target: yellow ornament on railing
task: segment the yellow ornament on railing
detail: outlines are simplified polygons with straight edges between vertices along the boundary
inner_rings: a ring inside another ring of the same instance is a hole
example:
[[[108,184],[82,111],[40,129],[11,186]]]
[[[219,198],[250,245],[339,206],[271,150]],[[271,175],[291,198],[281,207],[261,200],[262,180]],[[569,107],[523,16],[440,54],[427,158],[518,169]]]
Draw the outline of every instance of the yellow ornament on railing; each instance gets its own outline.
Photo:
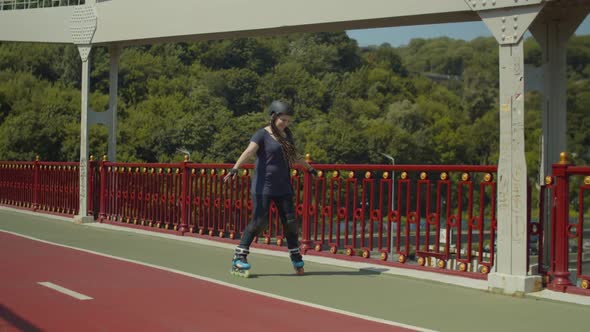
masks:
[[[551,176],[546,176],[544,180],[545,180],[545,184],[547,185],[551,185],[553,182],[553,177]]]
[[[569,154],[566,152],[561,152],[560,155],[560,159],[558,163],[562,165],[566,165],[570,164],[569,158]]]

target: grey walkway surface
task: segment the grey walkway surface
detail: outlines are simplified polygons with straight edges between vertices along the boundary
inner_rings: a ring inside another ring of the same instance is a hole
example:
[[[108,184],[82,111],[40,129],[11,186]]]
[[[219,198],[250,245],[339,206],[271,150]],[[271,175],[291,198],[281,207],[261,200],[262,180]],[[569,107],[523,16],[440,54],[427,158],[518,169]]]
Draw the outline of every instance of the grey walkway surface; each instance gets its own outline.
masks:
[[[332,260],[322,261],[307,255],[305,276],[300,277],[293,274],[290,262],[285,253],[253,249],[249,260],[253,266],[253,278],[247,279],[233,277],[228,273],[232,252],[231,245],[189,238],[142,232],[134,232],[126,228],[96,224],[77,225],[62,219],[22,213],[0,207],[0,230],[20,234],[38,239],[177,270],[266,293],[377,318],[429,329],[443,331],[590,331],[590,305],[570,303],[529,296],[515,297],[494,294],[482,290],[399,275],[395,273],[379,273],[366,268],[363,264],[349,263],[339,266]],[[329,327],[310,326],[310,330],[329,331]],[[228,316],[235,309],[228,303]]]

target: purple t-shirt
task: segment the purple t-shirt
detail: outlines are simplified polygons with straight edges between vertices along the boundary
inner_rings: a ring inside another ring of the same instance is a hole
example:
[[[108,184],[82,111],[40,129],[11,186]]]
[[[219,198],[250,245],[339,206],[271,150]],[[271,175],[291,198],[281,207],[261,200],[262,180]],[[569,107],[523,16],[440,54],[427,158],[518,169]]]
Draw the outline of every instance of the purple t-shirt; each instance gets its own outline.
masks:
[[[274,139],[263,127],[253,135],[250,141],[256,143],[259,147],[255,164],[255,172],[252,184],[252,193],[259,195],[278,196],[293,195],[293,192],[290,179],[290,169],[279,142]]]

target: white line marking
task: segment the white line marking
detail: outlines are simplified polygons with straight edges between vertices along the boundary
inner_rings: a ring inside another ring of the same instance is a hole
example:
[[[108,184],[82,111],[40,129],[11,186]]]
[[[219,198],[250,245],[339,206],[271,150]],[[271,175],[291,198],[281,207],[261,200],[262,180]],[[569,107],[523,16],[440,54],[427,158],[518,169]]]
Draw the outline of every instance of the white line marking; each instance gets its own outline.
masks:
[[[204,281],[227,287],[263,296],[309,307],[335,313],[392,326],[410,329],[421,332],[438,332],[438,331],[405,324],[397,322],[369,316],[329,307],[313,303],[293,299],[240,286],[210,278],[186,272],[165,267],[110,255],[85,249],[70,246],[52,242],[4,230],[0,230],[2,232],[28,239],[56,246],[88,253],[117,260],[132,263],[157,269],[185,276]]]
[[[52,283],[50,282],[39,282],[37,283],[41,285],[52,289],[80,300],[92,300],[93,298],[77,292],[68,289]]]

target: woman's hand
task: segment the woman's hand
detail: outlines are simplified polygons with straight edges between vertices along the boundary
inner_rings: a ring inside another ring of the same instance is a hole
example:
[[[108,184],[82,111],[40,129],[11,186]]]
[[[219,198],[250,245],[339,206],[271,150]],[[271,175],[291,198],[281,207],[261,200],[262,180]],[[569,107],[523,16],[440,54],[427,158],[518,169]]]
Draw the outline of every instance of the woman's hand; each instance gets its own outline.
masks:
[[[239,169],[233,168],[229,170],[227,175],[223,178],[224,182],[226,182],[233,178],[237,175],[238,170]]]

